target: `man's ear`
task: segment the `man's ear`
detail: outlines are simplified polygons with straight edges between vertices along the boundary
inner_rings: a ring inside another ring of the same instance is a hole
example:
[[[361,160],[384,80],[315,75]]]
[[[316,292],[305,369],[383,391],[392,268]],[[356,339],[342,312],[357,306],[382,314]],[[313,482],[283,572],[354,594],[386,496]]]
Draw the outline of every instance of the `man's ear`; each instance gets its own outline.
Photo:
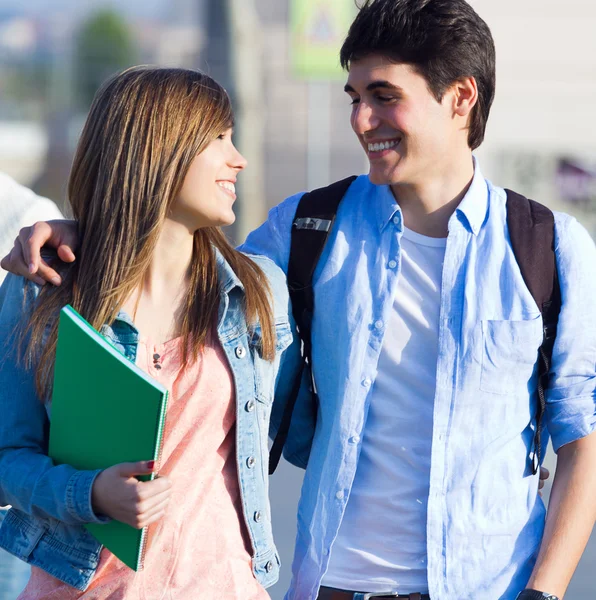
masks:
[[[478,90],[476,81],[474,77],[465,77],[455,82],[451,88],[453,101],[452,107],[454,115],[466,118],[469,117],[478,100]]]

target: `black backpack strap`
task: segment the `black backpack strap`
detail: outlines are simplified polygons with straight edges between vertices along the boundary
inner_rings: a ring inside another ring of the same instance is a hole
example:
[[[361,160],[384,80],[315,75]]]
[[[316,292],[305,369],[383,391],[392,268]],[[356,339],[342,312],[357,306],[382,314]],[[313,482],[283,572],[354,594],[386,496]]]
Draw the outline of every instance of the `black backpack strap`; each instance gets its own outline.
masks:
[[[308,362],[311,378],[311,393],[316,407],[316,388],[311,366],[311,326],[314,307],[314,296],[312,282],[313,275],[333,224],[340,202],[356,177],[352,176],[323,188],[317,189],[303,195],[298,205],[292,227],[290,253],[287,277],[293,314],[302,343],[302,364],[298,371],[290,396],[287,401],[279,428],[270,452],[269,461],[269,474],[273,474],[279,462],[289,429],[293,411],[299,392],[305,366]]]
[[[507,194],[507,222],[513,251],[525,282],[542,314],[543,322],[543,341],[539,349],[538,382],[538,400],[532,469],[533,473],[537,474],[541,461],[541,437],[542,419],[546,408],[545,391],[548,386],[552,355],[561,303],[561,299],[554,247],[555,232],[554,227],[554,215],[547,207],[509,190],[505,190]]]

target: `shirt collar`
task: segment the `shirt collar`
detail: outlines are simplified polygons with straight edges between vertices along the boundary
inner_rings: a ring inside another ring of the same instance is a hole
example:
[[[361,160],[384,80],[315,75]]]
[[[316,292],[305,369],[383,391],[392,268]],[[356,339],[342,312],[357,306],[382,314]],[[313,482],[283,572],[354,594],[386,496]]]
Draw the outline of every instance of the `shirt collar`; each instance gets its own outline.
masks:
[[[374,185],[375,195],[375,200],[377,223],[380,232],[394,219],[398,219],[396,225],[399,232],[403,231],[403,220],[401,210],[397,203],[389,185]]]
[[[488,186],[479,166],[477,159],[473,156],[474,166],[474,175],[470,187],[455,212],[463,215],[473,233],[477,235],[485,219],[488,206]],[[379,231],[383,230],[388,223],[397,218],[399,222],[395,223],[399,232],[403,231],[403,219],[402,214],[389,185],[374,185],[376,197],[375,198],[376,214]]]
[[[476,158],[474,156],[474,176],[471,184],[466,194],[456,209],[456,213],[460,214],[464,217],[473,233],[477,235],[486,217],[488,206],[489,191],[487,183],[481,171],[480,167]]]

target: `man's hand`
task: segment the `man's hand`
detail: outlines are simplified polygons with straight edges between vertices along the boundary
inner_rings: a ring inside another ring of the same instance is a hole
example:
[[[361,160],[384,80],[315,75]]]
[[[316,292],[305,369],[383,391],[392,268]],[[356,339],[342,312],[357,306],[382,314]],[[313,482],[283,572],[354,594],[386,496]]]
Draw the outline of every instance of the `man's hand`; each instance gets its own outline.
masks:
[[[40,285],[50,282],[55,285],[60,285],[62,281],[58,272],[51,268],[41,256],[41,248],[46,245],[57,250],[58,257],[64,262],[70,263],[75,260],[74,250],[78,247],[78,238],[77,227],[75,221],[59,220],[44,222],[37,222],[32,226],[21,229],[12,249],[8,255],[3,258],[0,264],[3,269],[31,280]]]
[[[104,515],[127,524],[138,529],[145,527],[163,517],[171,494],[171,482],[165,477],[160,477],[150,481],[139,481],[134,475],[150,474],[154,467],[153,461],[148,462],[124,463],[116,465],[101,472],[94,481],[92,489],[92,506],[95,513],[99,515]]]

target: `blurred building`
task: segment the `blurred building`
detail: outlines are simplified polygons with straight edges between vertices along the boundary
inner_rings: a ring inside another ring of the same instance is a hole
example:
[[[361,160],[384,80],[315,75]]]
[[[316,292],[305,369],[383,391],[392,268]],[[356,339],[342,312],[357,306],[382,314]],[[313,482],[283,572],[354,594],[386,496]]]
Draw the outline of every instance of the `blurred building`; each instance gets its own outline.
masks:
[[[580,0],[569,0],[563,9],[555,0],[526,0],[522,3],[512,0],[470,0],[492,29],[497,49],[497,93],[484,144],[477,152],[486,175],[496,183],[518,190],[555,208],[576,214],[592,233],[596,234],[596,43],[596,5]],[[309,105],[309,84],[294,77],[290,66],[289,0],[253,0],[260,22],[253,42],[260,46],[261,96],[264,115],[264,191],[267,205],[272,206],[285,197],[307,187],[307,144],[309,111],[328,112],[330,146],[329,179],[334,180],[366,170],[365,158],[349,126],[349,103],[339,82],[329,83],[330,105]],[[229,30],[206,19],[202,25],[217,33],[216,41],[208,35],[207,53],[211,43],[221,46],[223,35],[229,35]],[[199,0],[204,15],[208,12],[209,0]],[[215,68],[214,76],[228,78],[230,74]],[[200,65],[208,69],[219,65],[207,60]],[[578,184],[584,196],[578,200]]]
[[[244,144],[251,168],[245,176],[258,178],[240,198],[241,216],[255,222],[264,217],[265,208],[308,186],[308,159],[307,154],[309,114],[328,118],[329,159],[328,180],[334,180],[366,169],[365,158],[349,127],[349,104],[339,81],[328,84],[328,99],[317,103],[307,82],[295,78],[290,64],[289,0],[186,0],[119,3],[99,0],[80,4],[70,0],[18,9],[20,2],[4,0],[0,3],[0,91],[14,84],[14,72],[30,72],[19,101],[8,102],[4,93],[0,100],[0,131],[9,132],[23,126],[24,136],[3,135],[0,146],[23,145],[16,139],[37,136],[29,158],[0,154],[0,168],[16,176],[23,184],[35,184],[49,147],[51,156],[64,155],[59,180],[64,180],[83,115],[73,115],[67,99],[72,96],[72,77],[67,73],[73,58],[73,36],[81,22],[99,8],[107,6],[122,12],[138,43],[138,62],[200,67],[218,78],[231,91],[238,113],[247,102],[238,91],[239,71],[233,65],[238,47],[248,47],[231,21],[228,9],[242,5],[245,12],[252,7],[256,20],[248,45],[254,59],[241,69],[243,91],[254,85],[250,102],[259,106],[260,116],[247,119],[250,140]],[[498,66],[497,94],[485,141],[478,153],[487,177],[553,205],[577,213],[590,229],[596,233],[596,121],[592,110],[596,103],[596,5],[580,0],[569,0],[563,8],[552,0],[499,1],[470,0],[491,27],[497,44]],[[580,179],[572,175],[569,164],[585,172]],[[46,88],[39,88],[39,70],[48,80]],[[40,139],[50,126],[52,143]],[[586,198],[577,200],[577,185],[581,185]],[[54,183],[56,194],[62,197],[65,191]],[[44,123],[44,113],[56,115]]]
[[[596,235],[596,62],[596,5],[582,0],[569,0],[563,5],[553,0],[525,0],[521,2],[502,0],[497,3],[486,0],[471,0],[473,4],[492,29],[497,49],[497,95],[489,123],[486,141],[479,153],[483,160],[484,168],[494,180],[541,200],[554,208],[573,213]],[[573,167],[584,172],[580,179],[572,175]],[[583,191],[583,198],[578,199],[577,188],[578,183]]]

